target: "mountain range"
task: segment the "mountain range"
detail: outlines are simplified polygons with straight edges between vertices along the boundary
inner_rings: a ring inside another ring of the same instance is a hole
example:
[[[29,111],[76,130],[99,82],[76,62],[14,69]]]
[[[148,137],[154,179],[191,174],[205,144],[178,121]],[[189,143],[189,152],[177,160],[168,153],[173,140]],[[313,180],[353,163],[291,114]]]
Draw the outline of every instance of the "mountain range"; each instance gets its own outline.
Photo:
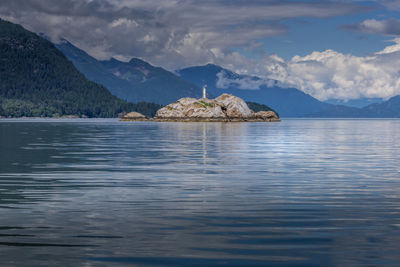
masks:
[[[326,102],[321,101],[295,88],[282,88],[277,81],[264,79],[254,76],[238,74],[232,71],[213,64],[209,64],[202,66],[195,66],[177,70],[173,73],[162,68],[154,66],[138,58],[133,58],[128,62],[123,62],[113,58],[106,61],[97,60],[65,39],[55,46],[61,50],[88,79],[101,84],[108,88],[112,94],[131,102],[144,101],[166,104],[173,102],[182,97],[201,97],[201,87],[207,85],[208,97],[215,97],[225,93],[230,93],[242,98],[248,102],[255,102],[266,105],[279,113],[281,117],[399,117],[400,106],[396,105],[396,98],[388,100],[363,98],[346,102],[334,99]]]
[[[283,117],[300,117],[326,109],[331,108],[330,104],[324,103],[294,88],[284,89],[275,85],[271,87],[266,86],[260,78],[252,76],[240,75],[216,65],[211,64],[179,70],[173,73],[159,67],[155,67],[140,59],[134,58],[127,62],[123,62],[113,58],[106,61],[97,60],[65,39],[54,45],[61,50],[88,79],[103,85],[115,95],[130,102],[145,101],[166,104],[173,102],[182,97],[200,97],[202,85],[207,85],[210,98],[218,96],[224,93],[231,93],[249,102],[255,102],[266,105],[277,111]],[[234,82],[250,82],[262,84],[259,90],[239,89]],[[232,81],[227,88],[217,88],[220,78],[228,79]],[[267,82],[275,83],[271,80]]]
[[[0,19],[0,116],[7,117],[19,117],[23,116],[32,117],[55,117],[69,115],[85,117],[115,117],[120,113],[132,111],[151,111],[160,105],[146,103],[136,104],[129,103],[114,96],[103,86],[89,80],[75,68],[73,64],[49,41],[25,29],[21,26]]]
[[[309,114],[305,117],[313,117],[336,118],[400,118],[400,96],[394,96],[386,101],[379,103],[374,103],[369,105],[362,108],[343,106],[338,105],[329,107],[329,108],[321,111]]]
[[[346,106],[351,107],[362,108],[375,103],[381,103],[385,101],[383,98],[367,98],[364,97],[360,98],[347,100],[339,99],[329,99],[323,102],[328,103],[333,105]]]
[[[201,88],[160,67],[155,67],[148,63],[137,58],[133,58],[128,62],[123,62],[113,58],[106,61],[99,61],[89,55],[84,51],[75,46],[66,40],[61,40],[61,42],[55,44],[58,49],[63,52],[68,59],[72,61],[76,68],[84,74],[88,79],[103,85],[114,95],[127,101],[132,102],[146,101],[165,105],[175,101],[180,98],[185,97],[201,97]]]
[[[342,105],[340,99],[329,103],[322,102],[295,88],[282,88],[277,81],[246,75],[241,75],[213,64],[186,68],[171,72],[160,67],[156,67],[136,57],[125,63],[113,58],[109,60],[99,61],[66,40],[55,45],[44,38],[26,30],[18,25],[0,20],[0,116],[52,116],[73,115],[93,117],[112,117],[124,112],[138,111],[151,116],[163,104],[171,103],[182,97],[201,97],[201,86],[207,85],[209,97],[214,97],[224,93],[230,93],[242,98],[246,101],[265,105],[277,111],[281,117],[367,117],[381,118],[386,117],[400,117],[400,95],[384,101],[380,99],[361,99],[354,101],[353,107]],[[127,102],[141,102],[134,105]],[[157,104],[145,103],[140,101],[153,102]],[[378,102],[365,106],[371,101]]]

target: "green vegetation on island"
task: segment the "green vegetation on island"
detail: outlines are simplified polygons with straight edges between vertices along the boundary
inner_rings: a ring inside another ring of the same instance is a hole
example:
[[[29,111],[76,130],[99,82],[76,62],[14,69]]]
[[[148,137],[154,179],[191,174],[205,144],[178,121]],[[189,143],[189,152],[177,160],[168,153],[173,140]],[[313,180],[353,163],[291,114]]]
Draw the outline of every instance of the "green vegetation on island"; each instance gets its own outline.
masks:
[[[250,109],[254,111],[256,113],[262,111],[272,111],[276,113],[279,117],[279,114],[273,109],[266,105],[257,103],[255,102],[246,102],[246,103]]]

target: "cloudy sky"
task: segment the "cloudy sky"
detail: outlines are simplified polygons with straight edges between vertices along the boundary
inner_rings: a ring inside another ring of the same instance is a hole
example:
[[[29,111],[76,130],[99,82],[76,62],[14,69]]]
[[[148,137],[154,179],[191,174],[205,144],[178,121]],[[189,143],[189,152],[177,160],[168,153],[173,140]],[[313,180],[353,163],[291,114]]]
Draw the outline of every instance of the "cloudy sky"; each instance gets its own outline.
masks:
[[[282,86],[298,88],[321,100],[336,98],[346,100],[364,97],[378,97],[387,98],[400,94],[400,0],[364,1],[339,0],[335,1],[242,0],[74,0],[0,0],[0,17],[22,25],[30,30],[50,36],[53,41],[65,38],[98,59],[116,58],[122,60],[138,57],[156,65],[172,70],[185,67],[210,63],[218,64],[237,72],[278,80]]]

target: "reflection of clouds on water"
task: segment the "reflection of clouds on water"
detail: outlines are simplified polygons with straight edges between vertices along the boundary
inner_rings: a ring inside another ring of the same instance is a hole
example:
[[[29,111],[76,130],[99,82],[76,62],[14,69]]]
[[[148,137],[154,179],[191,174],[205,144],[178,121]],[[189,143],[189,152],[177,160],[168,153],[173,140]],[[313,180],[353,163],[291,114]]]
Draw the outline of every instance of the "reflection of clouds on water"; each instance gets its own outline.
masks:
[[[114,121],[78,120],[79,122],[57,122],[38,124],[0,122],[0,147],[11,153],[1,153],[0,174],[0,251],[2,242],[88,244],[96,247],[63,249],[45,247],[41,249],[13,248],[14,254],[42,265],[40,254],[67,257],[72,261],[90,257],[104,257],[112,255],[116,257],[181,257],[185,255],[206,259],[221,258],[270,261],[310,265],[325,262],[348,265],[369,260],[369,255],[394,263],[400,243],[397,233],[400,222],[399,210],[400,168],[400,120],[328,120],[284,120],[280,123],[121,123]],[[12,234],[33,235],[18,238]]]

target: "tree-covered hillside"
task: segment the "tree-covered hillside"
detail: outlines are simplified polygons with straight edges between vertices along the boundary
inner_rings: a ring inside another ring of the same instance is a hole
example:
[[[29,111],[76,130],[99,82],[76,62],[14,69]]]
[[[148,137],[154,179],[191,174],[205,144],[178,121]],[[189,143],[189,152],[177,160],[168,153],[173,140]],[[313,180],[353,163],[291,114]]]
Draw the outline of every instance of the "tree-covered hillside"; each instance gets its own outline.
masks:
[[[246,102],[249,108],[255,112],[264,111],[272,111],[276,113],[277,114],[278,114],[275,110],[266,105],[257,103],[255,102]]]
[[[27,30],[20,26],[0,19],[0,116],[10,117],[33,116],[51,117],[55,116],[72,115],[92,117],[115,117],[122,112],[144,110],[147,116],[153,114],[159,105],[144,103],[136,104],[128,103],[114,96],[104,87],[86,79],[62,53],[49,41]]]

